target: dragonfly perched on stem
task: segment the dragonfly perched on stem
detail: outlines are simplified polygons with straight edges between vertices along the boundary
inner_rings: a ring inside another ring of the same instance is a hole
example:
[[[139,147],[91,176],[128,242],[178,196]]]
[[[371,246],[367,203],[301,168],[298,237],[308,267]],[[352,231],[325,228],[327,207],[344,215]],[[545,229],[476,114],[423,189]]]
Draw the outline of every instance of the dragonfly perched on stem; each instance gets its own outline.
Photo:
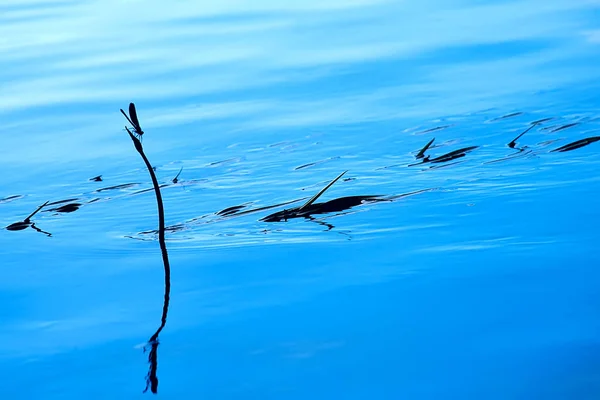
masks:
[[[120,109],[121,112],[132,126],[134,132],[138,137],[141,141],[142,136],[144,133],[140,126],[136,111],[135,104],[130,102],[129,107],[129,115],[127,115],[123,109]]]

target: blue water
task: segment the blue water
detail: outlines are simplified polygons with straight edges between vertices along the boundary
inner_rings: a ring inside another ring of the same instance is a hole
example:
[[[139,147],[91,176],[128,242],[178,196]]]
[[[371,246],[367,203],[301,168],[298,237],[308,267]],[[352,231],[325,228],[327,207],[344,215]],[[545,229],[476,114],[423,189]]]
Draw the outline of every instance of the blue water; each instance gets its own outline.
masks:
[[[600,399],[600,278],[598,253],[600,141],[568,152],[551,151],[577,140],[600,135],[600,4],[596,1],[386,1],[382,0],[277,2],[268,0],[216,2],[60,2],[7,0],[0,5],[0,224],[4,227],[23,220],[43,202],[69,201],[44,208],[32,218],[39,230],[0,231],[0,396],[7,399],[129,399],[155,396],[145,390],[150,339],[160,325],[164,291],[164,274],[157,234],[157,208],[149,174],[123,128],[126,122],[119,111],[134,100],[144,131],[143,146],[163,187],[171,277],[169,315],[157,348],[158,399]],[[299,206],[346,169],[347,173],[317,201],[324,202],[346,196],[416,194],[389,201],[361,205],[342,211],[279,222],[260,221],[270,213]],[[463,157],[446,163],[415,165],[415,153],[434,137],[431,158],[465,147],[479,146]],[[295,201],[273,209],[222,216],[217,212],[238,205],[244,211]],[[548,118],[516,141],[521,152],[506,145],[534,121]],[[74,202],[82,206],[70,214],[47,210]]]

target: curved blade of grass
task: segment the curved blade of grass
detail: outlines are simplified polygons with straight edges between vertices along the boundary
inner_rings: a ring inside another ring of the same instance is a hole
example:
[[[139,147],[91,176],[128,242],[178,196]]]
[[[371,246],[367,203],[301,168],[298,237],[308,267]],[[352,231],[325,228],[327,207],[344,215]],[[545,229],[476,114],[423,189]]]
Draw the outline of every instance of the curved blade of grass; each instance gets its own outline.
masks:
[[[48,201],[45,202],[45,203],[40,206],[23,221],[27,222],[36,214],[45,206],[50,202]]]
[[[175,178],[172,179],[173,184],[178,182],[178,179],[183,169],[183,167],[181,167],[178,173]]]
[[[348,171],[344,171],[337,177],[326,186],[322,189],[314,196],[298,209],[298,211],[300,211],[314,203],[323,193],[327,190]]]
[[[419,152],[415,157],[417,159],[423,158],[424,156],[425,150],[426,152],[433,143],[435,139],[436,138],[432,138]]]
[[[516,141],[522,137],[522,136],[528,132],[538,124],[536,124],[534,123],[523,132],[521,133],[507,145],[508,147],[513,148],[515,147],[516,143]]]

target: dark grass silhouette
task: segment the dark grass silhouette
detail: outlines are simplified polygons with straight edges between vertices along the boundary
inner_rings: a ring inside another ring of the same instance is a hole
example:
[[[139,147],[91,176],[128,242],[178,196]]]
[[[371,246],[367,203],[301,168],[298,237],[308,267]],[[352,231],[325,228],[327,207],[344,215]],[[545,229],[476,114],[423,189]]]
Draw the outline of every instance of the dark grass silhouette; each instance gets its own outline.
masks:
[[[536,122],[532,123],[531,124],[526,130],[521,133],[516,137],[509,143],[506,145],[510,148],[515,149],[516,147],[515,148],[518,139],[519,139],[528,132],[536,126],[538,125],[538,124],[537,120]],[[520,151],[520,148],[516,148],[519,149]]]
[[[42,208],[48,205],[49,201],[47,201],[39,207],[22,221],[11,224],[6,227],[7,230],[12,231],[18,231],[23,230],[30,227],[38,232],[45,234],[50,237],[52,236],[51,233],[42,230],[35,225],[31,220]]]
[[[478,148],[480,146],[471,146],[467,147],[452,151],[441,156],[433,158],[426,157],[423,162],[439,163],[451,161],[465,156],[469,152],[473,150]]]
[[[424,158],[425,153],[430,147],[433,143],[435,139],[436,138],[432,138],[418,153],[415,157],[416,159],[420,159]]]
[[[348,171],[344,171],[301,206],[282,210],[266,216],[259,220],[263,222],[286,222],[291,219],[302,218],[316,222],[328,227],[330,231],[334,226],[314,218],[315,215],[339,213],[346,211],[357,206],[382,202],[391,202],[401,198],[416,194],[426,192],[434,189],[425,189],[399,195],[392,196],[376,195],[364,195],[346,196],[320,203],[315,201]]]
[[[514,112],[502,116],[491,119],[490,122],[494,122],[499,121],[510,118],[522,115],[525,113],[521,112]]]
[[[5,203],[7,203],[23,197],[22,195],[14,195],[10,196],[0,199],[0,204]]]
[[[176,176],[172,179],[172,181],[174,184],[178,183],[179,179],[178,179],[183,169],[183,168],[182,166]]]
[[[455,160],[466,156],[466,154],[478,148],[480,146],[471,146],[452,151],[440,156],[433,158],[429,155],[425,156],[425,152],[429,149],[435,139],[434,138],[424,146],[414,158],[421,159],[420,162],[407,165],[410,167],[427,163],[443,163]]]
[[[144,393],[149,389],[154,394],[158,393],[158,379],[157,375],[158,365],[158,354],[159,336],[166,324],[170,299],[170,265],[165,240],[165,224],[164,209],[160,187],[153,168],[143,150],[142,144],[139,138],[130,131],[126,126],[125,128],[133,143],[135,148],[142,158],[149,172],[153,185],[157,202],[158,216],[158,236],[164,268],[164,299],[161,317],[161,322],[158,328],[149,339],[144,350],[149,350],[148,358],[149,368],[146,378],[146,385]],[[139,127],[133,103],[130,103],[130,114],[133,121],[127,118],[131,122],[135,122],[134,128],[140,137],[143,133]],[[121,110],[126,117],[128,116]]]
[[[579,140],[576,141],[560,147],[551,151],[552,152],[565,152],[574,150],[583,147],[600,140],[600,136],[594,136],[596,137],[591,137]]]
[[[82,205],[82,203],[69,203],[58,207],[47,210],[48,212],[69,213],[77,211]]]

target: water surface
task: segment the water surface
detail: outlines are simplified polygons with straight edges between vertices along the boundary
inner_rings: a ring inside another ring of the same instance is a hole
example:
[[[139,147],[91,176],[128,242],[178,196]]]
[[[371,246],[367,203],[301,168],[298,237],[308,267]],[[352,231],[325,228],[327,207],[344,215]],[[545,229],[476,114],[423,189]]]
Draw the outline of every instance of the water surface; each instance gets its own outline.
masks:
[[[157,237],[156,205],[148,172],[122,127],[126,122],[118,110],[135,101],[144,131],[144,148],[163,187],[172,288],[168,319],[158,347],[158,398],[289,399],[457,399],[596,399],[600,394],[598,255],[600,141],[568,152],[551,152],[569,143],[600,135],[597,1],[454,2],[338,1],[165,3],[157,2],[5,2],[0,8],[0,65],[3,97],[0,101],[0,218],[3,227],[21,221],[45,201],[53,202],[31,219],[50,237],[30,228],[20,231],[0,230],[1,284],[0,372],[3,398],[142,398],[148,367],[145,344],[160,324],[164,292],[163,269]],[[281,209],[297,207],[346,169],[347,173],[317,201],[324,202],[348,196],[394,196],[430,189],[410,196],[277,223],[260,220]],[[478,147],[450,162],[410,166],[419,150],[432,138],[431,159],[461,148]],[[535,121],[546,119],[517,140],[514,150],[506,145]],[[247,211],[289,202],[283,206],[251,212]]]

